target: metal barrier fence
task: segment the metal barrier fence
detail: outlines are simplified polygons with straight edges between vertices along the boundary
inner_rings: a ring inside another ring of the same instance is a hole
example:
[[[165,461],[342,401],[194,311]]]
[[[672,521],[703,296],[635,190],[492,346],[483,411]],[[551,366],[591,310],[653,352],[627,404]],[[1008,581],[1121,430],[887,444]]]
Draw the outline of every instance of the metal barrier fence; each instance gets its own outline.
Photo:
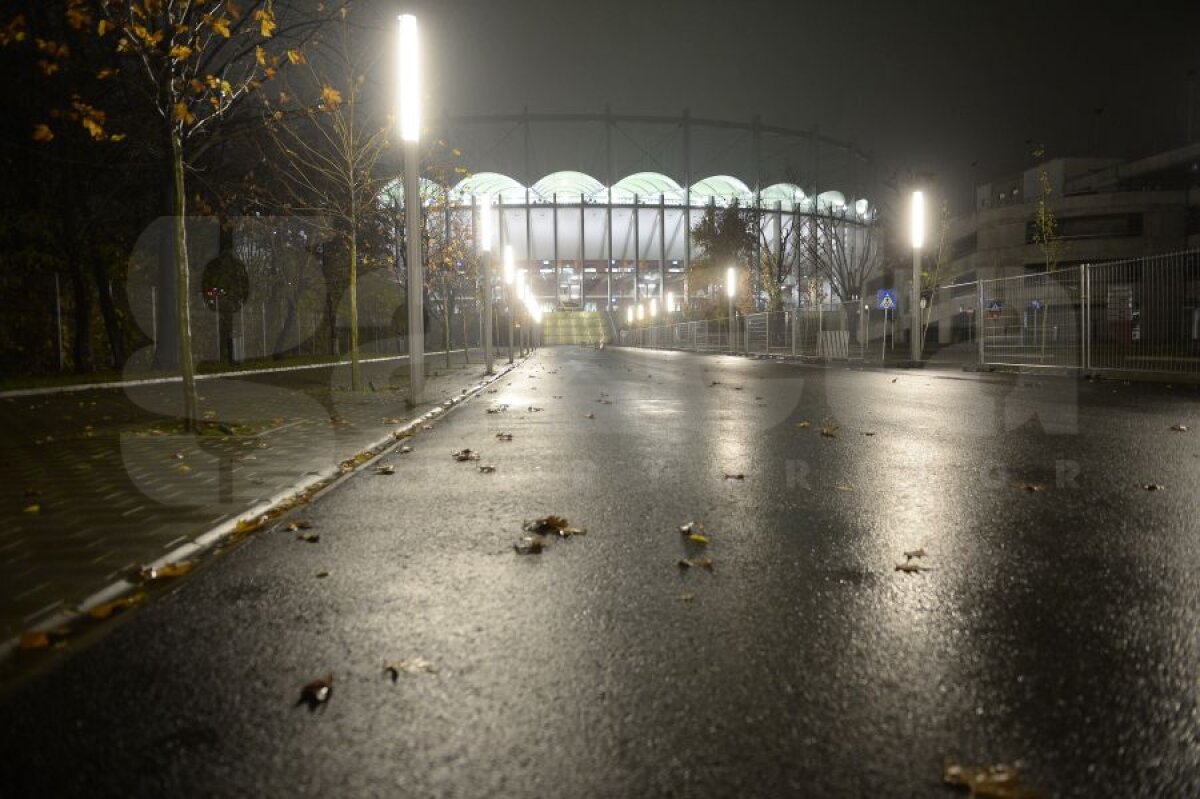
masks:
[[[729,320],[701,320],[633,328],[620,331],[617,342],[623,346],[705,352],[729,352],[750,354],[808,356],[842,359],[862,358],[864,336],[859,316],[852,320],[843,308],[834,306],[830,309],[797,310],[753,313],[737,317],[731,325]]]
[[[930,359],[1027,368],[1057,367],[1093,372],[1159,373],[1200,379],[1200,250],[1127,260],[1070,266],[1046,272],[943,286],[928,294],[928,324],[924,351]],[[865,304],[862,309],[847,307],[748,314],[735,319],[731,335],[729,320],[703,320],[621,330],[617,341],[624,346],[726,352],[882,360],[908,357],[906,343],[911,320],[903,311],[885,327],[883,316]]]

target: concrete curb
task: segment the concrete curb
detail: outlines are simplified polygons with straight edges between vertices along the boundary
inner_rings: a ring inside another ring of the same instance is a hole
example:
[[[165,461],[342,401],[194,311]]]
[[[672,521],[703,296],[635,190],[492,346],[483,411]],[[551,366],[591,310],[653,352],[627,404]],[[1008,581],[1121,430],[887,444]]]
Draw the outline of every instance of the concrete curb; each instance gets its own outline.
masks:
[[[302,497],[313,500],[382,457],[397,440],[435,419],[443,417],[524,363],[526,357],[504,365],[463,393],[444,400],[416,418],[390,432],[331,467],[312,474],[202,533],[145,566],[154,569],[196,557],[210,550],[231,536],[241,521],[257,519],[277,508]],[[125,579],[119,579],[90,595],[71,610],[57,610],[29,621],[24,631],[45,630],[74,626],[86,622],[89,611],[129,593],[140,585]],[[18,652],[21,633],[0,643],[0,666],[7,665]],[[287,515],[286,509],[278,518],[265,525],[264,530],[273,527]],[[350,469],[342,468],[345,463],[354,463]]]

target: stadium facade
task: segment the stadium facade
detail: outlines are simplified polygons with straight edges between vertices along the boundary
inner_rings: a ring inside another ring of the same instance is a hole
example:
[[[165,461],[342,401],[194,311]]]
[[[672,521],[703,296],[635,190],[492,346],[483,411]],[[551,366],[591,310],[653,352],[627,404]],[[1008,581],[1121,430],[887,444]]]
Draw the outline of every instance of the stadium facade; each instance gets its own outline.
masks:
[[[421,188],[427,202],[447,215],[444,225],[479,227],[481,213],[491,213],[500,248],[511,247],[518,268],[525,270],[538,303],[547,311],[566,306],[603,312],[656,297],[664,308],[670,297],[678,308],[716,287],[691,285],[688,274],[693,261],[703,255],[691,232],[710,206],[723,207],[735,202],[754,218],[759,233],[757,249],[767,248],[793,271],[792,286],[798,278],[800,257],[793,233],[803,232],[805,218],[815,214],[839,216],[852,224],[867,220],[875,211],[864,196],[869,159],[852,146],[818,134],[763,125],[757,118],[748,123],[678,117],[617,116],[607,112],[603,115],[522,115],[444,119],[443,135],[456,143],[474,134],[472,173],[448,189],[448,202],[440,201],[443,189],[429,182]],[[535,178],[538,167],[552,163],[590,166],[602,174],[626,176],[605,182],[586,169],[548,171]],[[745,169],[748,181],[724,171],[693,179],[699,166]],[[769,181],[771,177],[793,177],[806,174],[805,186],[786,180]],[[516,141],[519,155],[506,154],[502,145]],[[491,142],[478,132],[491,125]],[[579,156],[580,149],[603,158]]]

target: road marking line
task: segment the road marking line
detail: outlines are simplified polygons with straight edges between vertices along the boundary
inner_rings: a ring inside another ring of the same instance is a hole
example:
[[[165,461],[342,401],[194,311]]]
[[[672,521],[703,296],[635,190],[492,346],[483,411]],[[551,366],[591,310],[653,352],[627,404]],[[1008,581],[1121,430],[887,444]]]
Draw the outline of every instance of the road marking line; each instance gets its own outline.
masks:
[[[13,596],[13,600],[20,600],[49,586],[50,582],[44,582]]]
[[[180,542],[187,539],[187,535],[182,535],[165,544],[162,548],[165,549],[170,549]]]
[[[63,600],[59,599],[23,617],[22,620],[26,622],[30,620],[38,617],[63,604]]]

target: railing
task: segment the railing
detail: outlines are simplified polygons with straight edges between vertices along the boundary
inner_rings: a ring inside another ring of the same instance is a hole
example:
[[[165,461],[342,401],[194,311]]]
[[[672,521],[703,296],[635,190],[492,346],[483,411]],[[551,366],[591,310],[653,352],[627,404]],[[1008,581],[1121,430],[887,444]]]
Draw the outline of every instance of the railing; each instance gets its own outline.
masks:
[[[754,313],[736,317],[731,326],[729,319],[703,320],[637,327],[620,331],[618,341],[623,346],[703,352],[726,352],[747,354],[782,355],[844,359],[863,357],[862,335],[856,320],[849,320],[843,309],[833,305],[831,309],[796,310]]]
[[[1063,368],[1087,372],[1160,373],[1200,380],[1200,250],[1121,261],[1063,267],[1047,272],[943,286],[926,295],[923,357],[928,361],[1028,368]],[[833,359],[908,360],[911,318],[904,308],[886,316],[866,302],[860,312],[856,306],[754,313],[736,317],[731,330],[728,320],[705,320],[645,326],[620,331],[618,342],[626,346],[712,352],[819,357]],[[908,292],[897,291],[902,303]]]

